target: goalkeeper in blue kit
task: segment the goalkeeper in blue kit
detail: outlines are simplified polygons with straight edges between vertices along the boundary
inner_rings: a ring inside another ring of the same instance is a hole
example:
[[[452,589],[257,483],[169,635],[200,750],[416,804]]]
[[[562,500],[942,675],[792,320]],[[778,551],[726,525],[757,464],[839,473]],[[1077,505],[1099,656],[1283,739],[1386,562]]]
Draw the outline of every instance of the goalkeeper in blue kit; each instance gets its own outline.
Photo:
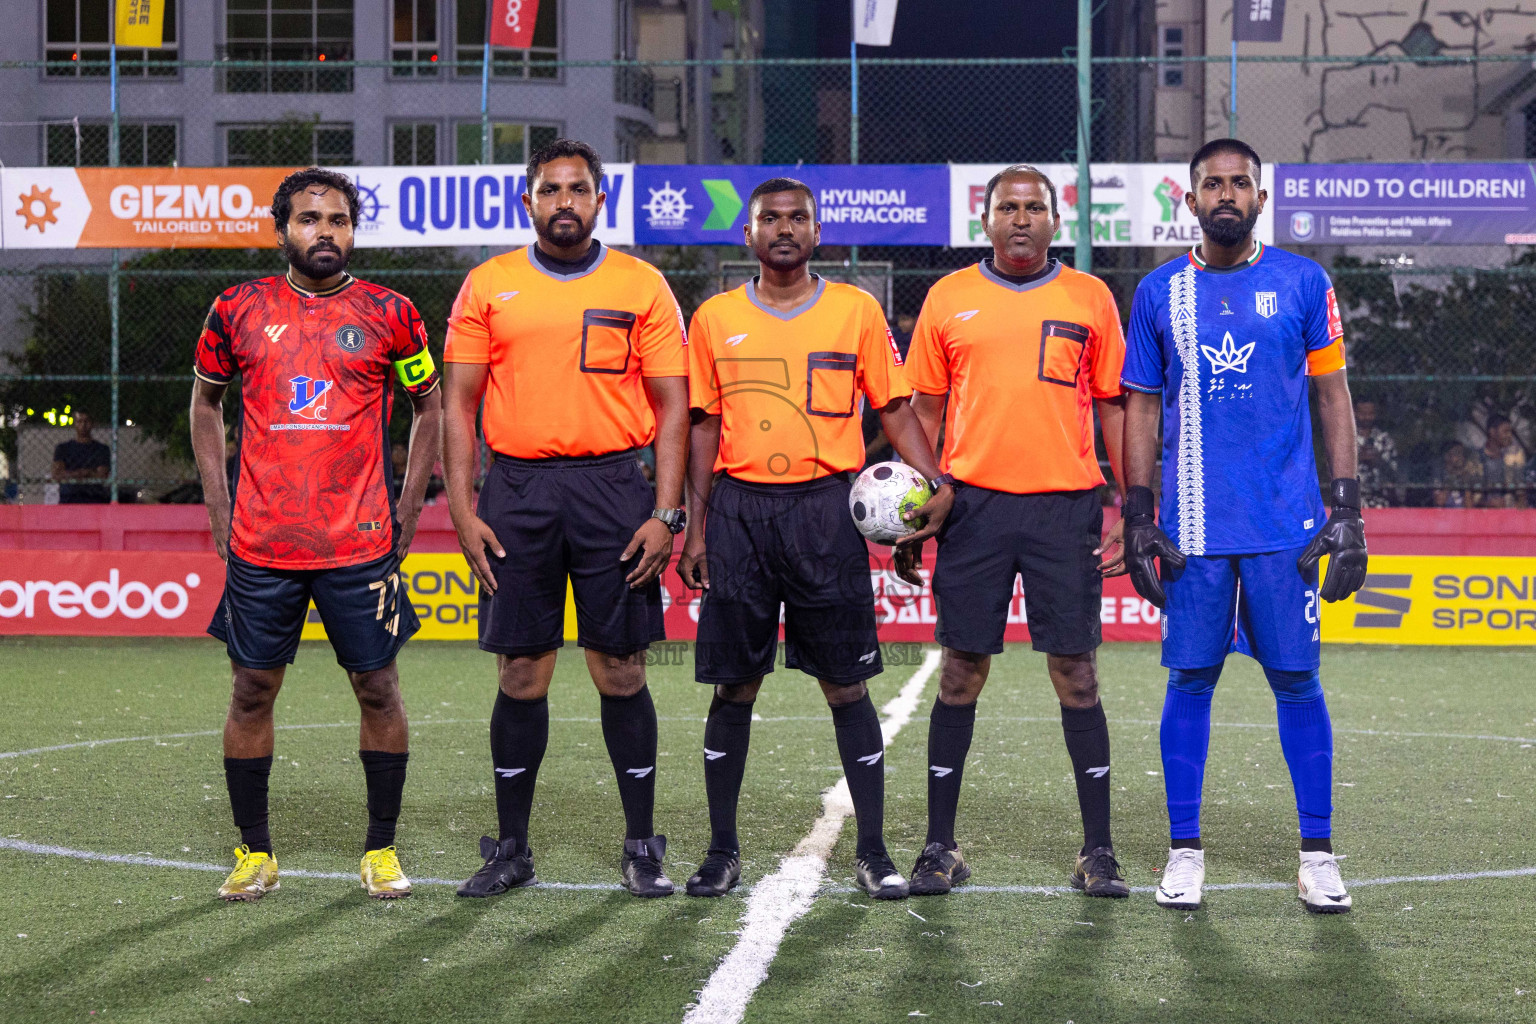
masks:
[[[1364,584],[1367,557],[1356,469],[1355,433],[1336,298],[1325,270],[1309,259],[1261,244],[1252,234],[1265,200],[1258,154],[1240,140],[1220,139],[1203,146],[1191,163],[1191,189],[1185,198],[1202,227],[1202,243],[1144,278],[1134,296],[1121,383],[1129,394],[1125,421],[1126,557],[1133,583],[1141,596],[1162,609],[1162,661],[1170,676],[1160,732],[1171,837],[1169,858],[1155,897],[1159,904],[1184,910],[1199,906],[1206,872],[1200,826],[1201,793],[1210,732],[1212,695],[1228,652],[1239,651],[1259,660],[1277,702],[1280,741],[1294,786],[1301,836],[1298,892],[1308,911],[1340,914],[1352,906],[1331,846],[1332,729],[1320,679],[1319,600],[1340,601]],[[1319,494],[1308,399],[1308,377],[1315,387],[1331,474],[1331,512],[1326,513]],[[1161,508],[1156,516],[1152,492],[1160,416],[1163,424]],[[1326,577],[1318,587],[1318,559],[1330,555]]]

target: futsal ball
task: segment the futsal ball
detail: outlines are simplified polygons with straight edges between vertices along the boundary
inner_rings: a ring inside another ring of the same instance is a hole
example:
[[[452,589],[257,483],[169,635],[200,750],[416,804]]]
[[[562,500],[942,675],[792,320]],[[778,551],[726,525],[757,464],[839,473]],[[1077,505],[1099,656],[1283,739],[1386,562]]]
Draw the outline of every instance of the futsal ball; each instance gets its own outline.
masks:
[[[868,539],[877,543],[889,545],[921,528],[922,520],[904,521],[902,515],[927,503],[932,493],[925,478],[909,465],[896,462],[882,462],[866,468],[853,483],[850,495],[850,510],[857,529]]]

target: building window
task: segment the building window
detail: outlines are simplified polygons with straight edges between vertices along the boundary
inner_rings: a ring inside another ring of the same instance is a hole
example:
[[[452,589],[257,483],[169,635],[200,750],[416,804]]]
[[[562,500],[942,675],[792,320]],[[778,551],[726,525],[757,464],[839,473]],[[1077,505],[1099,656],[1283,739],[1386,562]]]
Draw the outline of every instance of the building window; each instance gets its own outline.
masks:
[[[391,61],[396,63],[391,73],[398,77],[435,77],[438,70],[436,64],[439,58],[437,8],[437,0],[393,0],[393,16],[391,34]]]
[[[403,122],[393,124],[391,140],[391,163],[396,166],[427,166],[437,164],[437,148],[438,126],[436,122]]]
[[[353,0],[226,0],[226,42],[220,49],[221,60],[249,62],[294,61],[315,62],[353,60]],[[253,66],[221,69],[221,89],[228,92],[351,92],[354,84],[351,68],[289,67]]]
[[[540,0],[531,46],[528,50],[492,49],[492,75],[499,77],[526,78],[556,78],[560,72],[556,64],[559,54],[557,33],[559,0]],[[455,26],[456,56],[460,76],[480,77],[487,24],[486,0],[457,0]]]
[[[1159,56],[1163,58],[1181,58],[1185,56],[1184,37],[1185,29],[1181,26],[1162,26],[1159,30]],[[1185,85],[1184,66],[1182,60],[1158,65],[1159,85],[1164,88],[1181,88]]]
[[[354,164],[352,125],[295,119],[277,122],[224,125],[226,164],[230,166],[285,166],[300,165],[345,166]]]
[[[110,123],[53,123],[45,126],[45,162],[47,166],[105,166],[109,164],[110,138]],[[119,145],[120,165],[125,166],[168,166],[178,161],[178,127],[176,123],[148,123],[126,122],[120,124]]]
[[[491,123],[491,164],[524,164],[531,153],[559,138],[559,127],[500,121]],[[482,162],[481,125],[479,121],[460,122],[457,127],[456,162],[460,164],[477,164]]]
[[[52,77],[86,77],[109,75],[112,1],[108,0],[46,0],[45,21],[45,58],[49,63],[46,74]],[[179,72],[174,62],[178,57],[176,3],[167,3],[163,28],[163,46],[159,49],[120,49],[118,53],[119,74],[125,77],[174,77]]]

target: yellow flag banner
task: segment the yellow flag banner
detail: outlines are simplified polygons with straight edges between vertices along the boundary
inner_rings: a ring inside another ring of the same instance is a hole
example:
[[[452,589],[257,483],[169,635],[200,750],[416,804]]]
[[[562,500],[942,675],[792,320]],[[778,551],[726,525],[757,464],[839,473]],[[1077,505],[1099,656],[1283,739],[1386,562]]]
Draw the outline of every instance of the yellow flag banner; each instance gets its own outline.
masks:
[[[166,4],[174,0],[116,0],[116,43],[119,47],[140,48],[160,48],[163,44],[163,30]]]
[[[1348,600],[1322,605],[1321,638],[1326,642],[1426,645],[1456,644],[1479,645],[1536,645],[1536,557],[1503,557],[1371,555],[1365,586]]]

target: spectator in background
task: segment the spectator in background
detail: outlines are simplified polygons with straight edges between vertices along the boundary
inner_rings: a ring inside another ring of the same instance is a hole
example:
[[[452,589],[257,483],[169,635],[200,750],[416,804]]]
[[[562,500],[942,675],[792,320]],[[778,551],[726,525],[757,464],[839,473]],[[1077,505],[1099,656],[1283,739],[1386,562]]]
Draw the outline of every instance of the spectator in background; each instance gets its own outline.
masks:
[[[72,481],[104,480],[108,477],[111,463],[111,452],[108,446],[92,438],[93,420],[87,411],[77,409],[74,413],[75,439],[57,445],[53,454],[52,478],[60,483],[60,503],[108,503],[110,498],[107,488],[101,484],[77,483]]]
[[[1357,399],[1354,406],[1357,434],[1359,487],[1363,505],[1370,508],[1387,507],[1398,503],[1395,486],[1398,480],[1398,455],[1395,441],[1388,432],[1377,426],[1377,404],[1369,399]]]
[[[1485,490],[1484,507],[1523,507],[1527,504],[1524,486],[1527,482],[1525,452],[1516,441],[1513,425],[1509,419],[1499,414],[1488,417],[1486,429],[1487,439],[1480,453],[1481,478]]]
[[[1480,464],[1469,459],[1466,447],[1458,441],[1450,441],[1441,449],[1441,461],[1434,478],[1433,503],[1435,507],[1448,508],[1464,508],[1475,507],[1481,499],[1482,472]]]
[[[18,489],[16,482],[11,479],[11,466],[9,458],[4,451],[0,449],[0,504],[6,504],[11,502],[15,499]]]
[[[1496,389],[1489,385],[1469,407],[1467,418],[1456,426],[1456,439],[1466,447],[1469,453],[1481,450],[1487,444],[1490,421],[1505,416],[1498,410],[1507,408],[1507,417],[1512,424],[1514,441],[1528,456],[1532,451],[1532,445],[1536,440],[1536,425],[1532,419],[1533,411],[1527,396],[1517,395],[1512,403],[1505,405]]]

